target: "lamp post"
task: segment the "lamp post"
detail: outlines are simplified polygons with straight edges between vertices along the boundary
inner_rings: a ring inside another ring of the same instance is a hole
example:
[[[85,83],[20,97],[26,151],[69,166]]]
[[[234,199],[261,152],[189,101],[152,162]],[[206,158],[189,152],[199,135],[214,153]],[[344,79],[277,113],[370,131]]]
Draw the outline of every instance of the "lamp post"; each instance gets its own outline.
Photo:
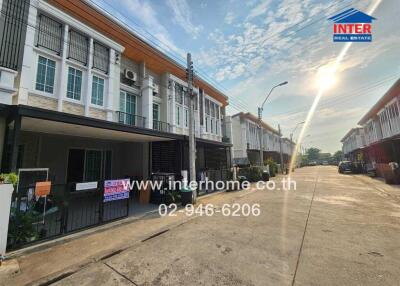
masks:
[[[271,94],[273,90],[277,87],[282,86],[288,84],[288,83],[289,82],[285,81],[281,83],[272,87],[271,89],[262,103],[260,107],[258,107],[258,114],[260,133],[259,132],[260,150],[260,165],[263,166],[263,139],[262,120],[262,114],[264,105],[267,100]],[[281,164],[282,166],[282,161]]]
[[[294,133],[300,124],[301,125],[305,123],[305,121],[303,121],[298,123],[297,123],[295,127],[292,131],[290,135],[290,139],[293,143],[293,137]]]

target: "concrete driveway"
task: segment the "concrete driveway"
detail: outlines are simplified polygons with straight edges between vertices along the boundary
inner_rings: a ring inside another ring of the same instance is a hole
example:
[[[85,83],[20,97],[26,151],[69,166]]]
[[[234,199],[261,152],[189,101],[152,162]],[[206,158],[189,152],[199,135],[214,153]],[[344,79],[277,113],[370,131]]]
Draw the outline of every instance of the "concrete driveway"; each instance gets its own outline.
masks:
[[[137,244],[111,257],[89,264],[73,274],[54,283],[54,285],[271,285],[399,285],[400,277],[400,199],[398,189],[385,186],[380,182],[366,177],[351,175],[339,175],[335,167],[323,166],[298,169],[291,178],[297,181],[297,191],[271,191],[263,190],[238,192],[234,202],[242,204],[260,204],[261,216],[227,216],[217,213],[212,216],[198,216],[179,225],[166,232]],[[202,202],[212,204],[219,210],[226,201],[224,196],[229,194],[221,194]]]

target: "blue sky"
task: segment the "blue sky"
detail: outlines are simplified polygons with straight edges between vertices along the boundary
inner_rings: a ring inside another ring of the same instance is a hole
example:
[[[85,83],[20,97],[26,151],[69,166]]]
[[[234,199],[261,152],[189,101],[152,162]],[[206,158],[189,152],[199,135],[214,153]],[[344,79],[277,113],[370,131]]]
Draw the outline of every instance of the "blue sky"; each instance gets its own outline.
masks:
[[[328,18],[348,8],[354,8],[365,12],[375,0],[337,0],[333,1],[293,0],[221,0],[215,1],[187,0],[95,0],[98,4],[131,27],[148,40],[158,45],[167,53],[183,61],[186,53],[190,51],[199,74],[208,78],[230,97],[231,106],[227,112],[233,114],[241,110],[257,113],[257,107],[263,100],[270,87],[285,80],[289,81],[288,85],[275,90],[266,104],[263,115],[264,119],[276,128],[279,122],[285,136],[289,136],[296,123],[304,120],[317,90],[315,82],[318,69],[332,62],[344,44],[332,42],[332,24]],[[321,101],[307,134],[309,134],[304,143],[308,147],[314,146],[328,152],[333,152],[341,148],[340,140],[348,130],[356,125],[358,121],[400,75],[400,6],[397,0],[383,0],[373,15],[377,19],[373,25],[373,43],[357,43],[353,45],[340,66],[336,85],[326,93]]]

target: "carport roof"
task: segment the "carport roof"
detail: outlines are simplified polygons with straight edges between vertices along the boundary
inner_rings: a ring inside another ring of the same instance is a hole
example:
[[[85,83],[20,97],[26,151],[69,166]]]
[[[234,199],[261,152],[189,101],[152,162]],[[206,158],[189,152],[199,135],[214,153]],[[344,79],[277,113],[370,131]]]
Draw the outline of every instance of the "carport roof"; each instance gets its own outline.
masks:
[[[133,126],[129,126],[124,124],[113,122],[67,113],[44,109],[25,105],[12,105],[14,106],[9,106],[10,112],[21,116],[43,120],[63,123],[71,125],[85,126],[92,128],[103,129],[141,135],[153,138],[159,138],[162,140],[168,139],[177,140],[183,140],[184,136],[182,135],[143,128]],[[156,140],[148,140],[152,142]]]

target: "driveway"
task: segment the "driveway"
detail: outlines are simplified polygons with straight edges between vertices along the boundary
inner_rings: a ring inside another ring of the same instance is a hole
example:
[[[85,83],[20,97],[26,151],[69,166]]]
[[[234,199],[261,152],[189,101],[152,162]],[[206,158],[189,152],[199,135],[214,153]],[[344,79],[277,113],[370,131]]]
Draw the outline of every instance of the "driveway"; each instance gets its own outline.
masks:
[[[225,216],[220,212],[210,216],[202,215],[186,221],[179,225],[103,260],[91,263],[73,274],[53,284],[58,285],[221,285],[399,285],[400,277],[400,204],[396,188],[381,188],[381,182],[364,177],[352,175],[339,175],[335,167],[319,166],[299,169],[291,176],[297,182],[297,189],[289,191],[275,190],[242,191],[229,203],[250,204],[259,204],[261,212],[259,216]],[[202,202],[211,204],[219,211],[226,202],[223,194]]]

